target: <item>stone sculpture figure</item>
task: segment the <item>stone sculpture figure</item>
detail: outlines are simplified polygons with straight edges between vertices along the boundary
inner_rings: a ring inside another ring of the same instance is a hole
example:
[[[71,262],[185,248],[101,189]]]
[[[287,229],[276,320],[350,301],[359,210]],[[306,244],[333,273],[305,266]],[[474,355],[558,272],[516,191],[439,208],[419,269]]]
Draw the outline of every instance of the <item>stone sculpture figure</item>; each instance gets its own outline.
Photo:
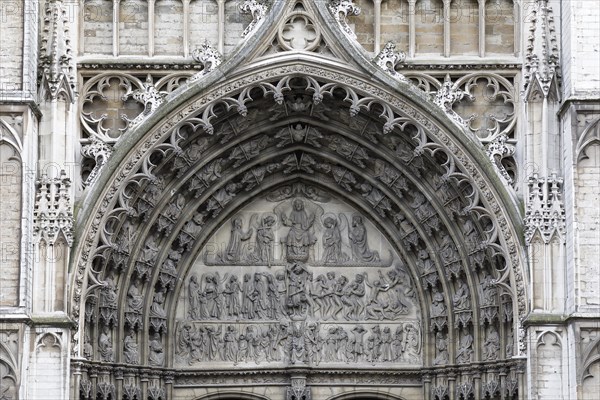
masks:
[[[374,319],[381,320],[385,318],[390,318],[390,316],[386,314],[386,310],[389,310],[391,308],[389,302],[379,297],[380,294],[389,291],[393,286],[388,285],[383,279],[374,281],[372,285],[370,285],[370,297],[365,308],[365,319]]]
[[[402,349],[404,355],[404,359],[409,362],[418,362],[421,351],[421,340],[419,330],[415,325],[409,323],[404,326],[404,339]]]
[[[254,292],[252,297],[254,302],[256,315],[259,318],[267,318],[268,303],[267,294],[267,287],[265,283],[262,278],[262,273],[254,273]]]
[[[240,311],[240,294],[242,291],[240,284],[238,281],[237,275],[232,274],[227,282],[223,291],[224,299],[224,304],[227,315],[231,317],[235,317],[239,315]]]
[[[208,139],[204,138],[199,138],[193,142],[182,151],[176,154],[177,155],[174,160],[172,170],[176,171],[176,176],[179,177],[184,173],[186,168],[192,165],[201,158],[200,157],[209,144]]]
[[[440,317],[446,315],[446,306],[444,302],[444,298],[443,294],[436,289],[435,288],[432,297],[432,302],[430,307],[430,311],[431,317]]]
[[[455,293],[453,297],[453,301],[454,309],[458,311],[466,310],[470,310],[470,294],[468,286],[464,280],[459,280],[459,286]]]
[[[123,353],[124,357],[126,363],[135,365],[139,364],[139,359],[138,346],[136,342],[135,335],[134,331],[130,331],[128,335],[125,336],[124,341]]]
[[[497,300],[497,296],[498,290],[494,283],[495,281],[490,274],[486,272],[484,277],[481,283],[482,292],[483,296],[482,305],[485,306],[495,305]]]
[[[289,278],[287,298],[287,306],[289,314],[293,319],[305,316],[308,310],[309,303],[309,299],[307,291],[307,284],[309,280],[310,274],[304,265],[300,262],[295,262],[287,266],[287,274]]]
[[[276,220],[273,215],[268,215],[262,218],[261,223],[256,226],[256,246],[252,257],[253,261],[264,262],[270,267],[274,259],[274,251],[273,246],[275,237],[274,235],[273,228],[276,223]]]
[[[436,332],[436,339],[437,357],[433,361],[433,365],[443,365],[449,363],[448,343],[446,339],[441,332]]]
[[[221,339],[220,337],[222,333],[223,326],[221,324],[218,329],[212,326],[206,326],[205,330],[207,338],[206,347],[206,355],[208,360],[211,361],[215,360],[220,353],[220,343]]]
[[[342,252],[342,237],[341,232],[337,218],[329,216],[324,218],[323,225],[325,229],[322,236],[323,252],[323,257],[322,259],[323,263],[342,263],[348,261],[348,256]]]
[[[185,197],[180,193],[175,200],[170,202],[162,213],[159,217],[158,222],[158,230],[170,232],[174,224],[180,216],[182,212],[185,205]]]
[[[352,329],[352,333],[354,337],[353,344],[353,349],[352,353],[354,361],[357,362],[364,357],[364,337],[367,331],[362,325],[357,325]]]
[[[441,258],[445,265],[447,265],[457,261],[457,252],[456,247],[450,236],[446,233],[442,231],[440,234],[442,238],[442,241],[438,252]]]
[[[192,319],[203,319],[207,318],[206,308],[205,306],[206,300],[201,291],[201,285],[198,281],[197,277],[195,274],[190,277],[190,280],[188,286],[188,297],[190,308],[188,312],[188,316]]]
[[[234,327],[230,325],[227,327],[225,332],[223,336],[223,360],[232,362],[236,360],[237,351],[238,349],[236,336],[236,332]]]
[[[344,309],[344,304],[343,299],[345,295],[346,291],[347,278],[343,274],[336,280],[335,284],[332,297],[334,305],[331,315],[332,319],[337,319],[337,314]]]
[[[192,341],[193,337],[193,328],[192,324],[188,322],[183,322],[185,323],[181,324],[178,330],[177,341],[177,355],[184,357],[190,357],[193,345]]]
[[[364,279],[364,275],[360,274],[356,274],[354,281],[347,286],[343,298],[342,296],[342,301],[346,306],[345,318],[348,320],[357,320],[363,316],[365,307],[364,302],[366,291]]]
[[[179,236],[182,245],[188,246],[187,245],[194,240],[201,231],[204,224],[204,219],[205,215],[201,213],[196,213],[192,216],[192,220],[187,221],[182,230],[187,236]]]
[[[112,276],[108,274],[105,278],[104,284],[100,292],[100,299],[99,303],[100,307],[104,307],[115,308],[117,307],[117,299],[116,286]]]
[[[89,333],[90,332],[86,331],[84,337],[83,354],[85,358],[89,360],[92,359],[93,355],[93,347],[90,341]]]
[[[254,291],[254,285],[251,274],[245,273],[243,278],[242,291],[241,312],[242,316],[246,319],[254,319],[255,315],[254,300],[253,301]]]
[[[287,315],[286,309],[287,291],[286,274],[282,271],[278,271],[275,275],[275,282],[277,293],[277,297],[279,304],[277,308],[278,310],[278,314],[282,317]]]
[[[500,338],[498,332],[495,327],[491,326],[485,341],[484,340],[483,347],[482,358],[486,361],[490,361],[497,360],[500,348]]]
[[[140,253],[139,257],[139,261],[146,264],[151,264],[155,261],[159,251],[159,248],[157,244],[156,239],[154,235],[149,235],[145,243],[144,249]]]
[[[281,215],[281,220],[285,226],[291,227],[285,239],[286,257],[289,262],[298,261],[308,261],[310,254],[310,248],[318,241],[311,231],[315,220],[315,214],[307,214],[303,200],[296,198],[293,202],[293,209],[288,217],[283,212]]]
[[[163,345],[160,334],[157,332],[153,334],[152,338],[149,343],[149,350],[148,361],[149,365],[154,366],[163,366],[165,358]]]
[[[394,357],[392,347],[392,335],[390,327],[386,326],[383,330],[381,334],[381,340],[380,353],[381,361],[385,362],[388,361],[393,361]]]
[[[309,323],[306,328],[304,334],[305,338],[306,356],[306,360],[312,360],[317,367],[320,363],[321,357],[322,339],[319,334],[319,325],[316,323]]]
[[[402,326],[398,326],[395,331],[394,336],[392,340],[392,348],[394,356],[394,361],[401,360],[403,358],[404,338],[404,331]]]
[[[462,336],[460,340],[457,352],[456,359],[457,363],[467,363],[471,361],[472,356],[473,352],[472,345],[474,341],[473,336],[467,331],[465,331]]]
[[[128,290],[127,295],[127,311],[132,312],[140,313],[142,311],[143,303],[143,295],[140,293],[138,280],[134,278]]]
[[[290,363],[293,364],[304,363],[305,359],[305,336],[304,338],[303,330],[301,326],[294,326],[292,330],[291,348],[290,355]]]
[[[353,215],[352,220],[351,227],[349,227],[348,238],[349,238],[352,251],[352,257],[355,262],[379,262],[379,255],[377,251],[371,251],[369,248],[367,234],[367,230],[364,225],[362,216],[358,215]]]
[[[153,300],[150,311],[150,315],[153,317],[162,318],[166,318],[166,313],[164,309],[165,296],[163,291],[156,291],[153,296]]]
[[[110,331],[108,326],[103,326],[102,330],[98,339],[98,350],[100,354],[102,360],[108,362],[114,362],[114,353]]]
[[[233,263],[241,261],[243,258],[243,251],[242,242],[246,241],[251,238],[253,231],[252,227],[246,232],[243,231],[242,226],[242,217],[234,217],[231,221],[231,230],[228,244],[224,252],[221,257],[223,261]]]
[[[219,318],[221,315],[223,307],[222,306],[222,294],[221,285],[227,278],[227,273],[224,277],[222,281],[219,274],[220,273],[216,272],[213,274],[208,274],[204,276],[205,284],[203,291],[203,295],[206,300],[206,305],[208,316],[212,318]]]

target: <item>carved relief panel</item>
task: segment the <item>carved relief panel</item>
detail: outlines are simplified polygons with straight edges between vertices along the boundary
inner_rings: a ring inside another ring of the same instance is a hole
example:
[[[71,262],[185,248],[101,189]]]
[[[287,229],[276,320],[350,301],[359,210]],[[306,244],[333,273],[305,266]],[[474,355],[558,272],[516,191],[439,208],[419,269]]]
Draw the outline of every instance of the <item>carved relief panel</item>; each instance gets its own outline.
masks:
[[[188,276],[177,309],[175,365],[195,367],[207,362],[251,366],[264,363],[283,365],[317,365],[331,363],[379,365],[386,363],[413,365],[422,364],[422,338],[419,307],[413,284],[402,261],[385,238],[370,221],[351,207],[335,200],[326,193],[302,185],[275,191],[249,205],[224,222],[205,245]]]

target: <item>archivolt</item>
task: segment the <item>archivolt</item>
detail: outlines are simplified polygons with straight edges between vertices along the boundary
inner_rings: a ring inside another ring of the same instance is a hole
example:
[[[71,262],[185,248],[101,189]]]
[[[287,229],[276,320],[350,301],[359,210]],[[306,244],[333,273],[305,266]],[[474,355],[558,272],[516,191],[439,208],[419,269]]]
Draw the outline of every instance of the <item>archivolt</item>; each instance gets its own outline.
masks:
[[[162,332],[173,330],[173,321],[144,318],[142,313],[128,312],[125,306],[132,283],[142,281],[146,311],[150,308],[154,292],[166,293],[168,314],[173,315],[180,286],[198,250],[218,225],[251,198],[269,189],[294,182],[326,187],[371,217],[396,245],[416,282],[421,282],[419,293],[426,329],[432,332],[426,343],[433,343],[435,333],[447,334],[451,358],[444,363],[454,363],[459,328],[474,329],[476,360],[481,360],[486,326],[512,322],[513,309],[521,319],[526,311],[518,214],[483,152],[437,110],[418,96],[400,97],[400,90],[413,91],[401,84],[394,94],[353,72],[295,61],[295,65],[259,68],[236,76],[209,90],[191,87],[134,132],[117,149],[88,198],[91,203],[83,206],[78,232],[79,244],[76,251],[71,309],[80,326],[98,333],[100,326],[111,328],[121,340],[126,329]],[[471,303],[470,310],[454,309],[452,300],[466,283]],[[445,312],[436,315],[431,305],[442,293]],[[510,330],[502,329],[503,343],[517,342]],[[150,260],[140,255],[147,249],[156,254]],[[435,354],[429,354],[425,364],[434,365]],[[75,351],[82,356],[85,346],[76,346]],[[86,313],[79,311],[85,303]]]

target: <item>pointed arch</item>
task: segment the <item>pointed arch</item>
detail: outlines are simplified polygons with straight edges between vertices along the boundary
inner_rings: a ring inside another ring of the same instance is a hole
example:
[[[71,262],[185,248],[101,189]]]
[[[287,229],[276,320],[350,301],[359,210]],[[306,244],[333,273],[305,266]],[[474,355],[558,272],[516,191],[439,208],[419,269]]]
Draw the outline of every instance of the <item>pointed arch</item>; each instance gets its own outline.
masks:
[[[106,329],[111,343],[122,343],[126,330],[135,329],[142,363],[169,370],[175,364],[177,299],[185,289],[192,264],[211,235],[254,198],[293,183],[310,185],[334,195],[364,215],[382,232],[405,264],[419,301],[424,364],[435,369],[435,333],[443,332],[448,339],[446,364],[468,364],[482,358],[480,349],[489,325],[498,325],[505,308],[512,308],[514,337],[502,328],[503,339],[520,343],[521,321],[527,311],[527,286],[520,218],[514,199],[489,164],[489,160],[474,137],[461,129],[417,89],[386,74],[362,58],[363,69],[303,52],[289,52],[240,66],[228,61],[216,70],[172,93],[166,102],[119,141],[81,207],[72,266],[71,314],[80,322],[74,350],[83,356],[86,336]],[[500,293],[486,303],[486,312],[481,311],[480,287],[487,276]],[[115,314],[106,301],[98,301],[99,291],[111,292],[119,310]],[[350,44],[346,55],[351,59],[365,56]],[[100,358],[88,344],[87,357]],[[117,363],[122,362],[119,349],[114,349]],[[159,349],[165,358],[155,358]]]

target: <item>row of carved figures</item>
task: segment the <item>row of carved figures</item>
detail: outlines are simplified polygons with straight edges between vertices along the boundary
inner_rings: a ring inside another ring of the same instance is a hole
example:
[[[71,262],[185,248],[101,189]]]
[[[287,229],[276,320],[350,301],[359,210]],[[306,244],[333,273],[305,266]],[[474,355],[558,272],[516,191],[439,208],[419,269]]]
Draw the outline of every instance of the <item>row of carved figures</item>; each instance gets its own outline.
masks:
[[[285,362],[292,364],[315,364],[333,362],[356,363],[360,362],[377,363],[384,362],[407,363],[421,363],[421,334],[420,325],[416,320],[402,324],[381,327],[377,325],[367,327],[360,325],[324,325],[317,323],[293,323],[240,325],[210,325],[187,322],[180,323],[177,338],[177,353],[179,361],[190,365],[207,361],[240,363]]]
[[[195,274],[191,276],[188,285],[188,318],[195,320],[220,319],[251,320],[274,320],[297,316],[307,316],[328,320],[394,320],[413,311],[416,300],[408,275],[399,268],[389,270],[386,275],[379,269],[377,279],[370,283],[367,273],[356,274],[352,281],[344,275],[329,271],[316,277],[302,263],[295,263],[288,266],[285,271],[245,273],[240,280],[236,274],[225,274],[222,279],[218,272],[204,274],[200,280]]]
[[[282,323],[242,325],[223,324],[213,325],[183,321],[179,326],[177,333],[176,352],[179,361],[192,365],[198,362],[217,361],[238,363],[287,362],[292,364],[309,363],[317,365],[323,362],[368,363],[388,362],[403,363],[418,363],[421,359],[422,339],[419,321],[411,321],[384,327],[375,324],[369,328],[362,325],[325,325],[315,322]],[[501,339],[496,326],[489,326],[483,338],[481,357],[483,361],[494,361],[500,359]],[[455,358],[457,364],[470,363],[473,359],[474,338],[469,329],[458,330],[458,342]],[[165,351],[160,333],[156,332],[151,337],[148,344],[148,366],[163,366],[165,362]],[[116,360],[110,328],[104,327],[98,336],[98,353],[102,361],[111,362]],[[123,362],[130,364],[139,364],[139,354],[135,331],[130,331],[123,340]],[[443,332],[437,332],[435,342],[437,352],[432,365],[444,365],[450,363],[448,338]],[[94,351],[87,335],[84,345],[84,356],[90,360]],[[507,359],[513,355],[512,335],[508,335],[505,351]]]
[[[243,231],[243,219],[238,216],[231,219],[231,228],[227,246],[217,257],[216,263],[223,264],[232,264],[244,262],[273,264],[277,260],[285,260],[290,261],[314,259],[314,247],[318,240],[315,233],[315,226],[322,226],[321,240],[322,246],[322,254],[319,264],[367,263],[380,262],[380,256],[378,252],[370,249],[368,242],[368,231],[360,214],[354,214],[350,223],[342,212],[337,216],[331,213],[323,214],[323,209],[315,203],[309,203],[314,211],[308,211],[303,199],[295,199],[292,203],[292,210],[287,214],[282,210],[284,203],[276,206],[273,213],[267,213],[261,216],[255,214],[251,216],[249,230]],[[275,233],[281,225],[289,228],[286,235],[280,238],[282,255],[275,255]],[[348,242],[350,249],[350,254],[343,251],[344,242],[342,232],[347,227]],[[244,242],[249,242],[253,236],[254,240],[251,246],[244,246]]]
[[[487,328],[483,338],[481,357],[482,361],[494,361],[500,359],[501,339],[497,328],[492,325]],[[456,363],[461,364],[468,363],[473,361],[474,350],[473,346],[475,341],[473,336],[469,329],[464,328],[457,331],[458,341],[455,358]],[[435,342],[437,351],[436,356],[433,361],[433,365],[444,365],[450,363],[449,344],[447,336],[441,332],[437,332]],[[508,359],[513,356],[513,350],[512,335],[507,335],[507,342],[505,348],[505,354]]]

